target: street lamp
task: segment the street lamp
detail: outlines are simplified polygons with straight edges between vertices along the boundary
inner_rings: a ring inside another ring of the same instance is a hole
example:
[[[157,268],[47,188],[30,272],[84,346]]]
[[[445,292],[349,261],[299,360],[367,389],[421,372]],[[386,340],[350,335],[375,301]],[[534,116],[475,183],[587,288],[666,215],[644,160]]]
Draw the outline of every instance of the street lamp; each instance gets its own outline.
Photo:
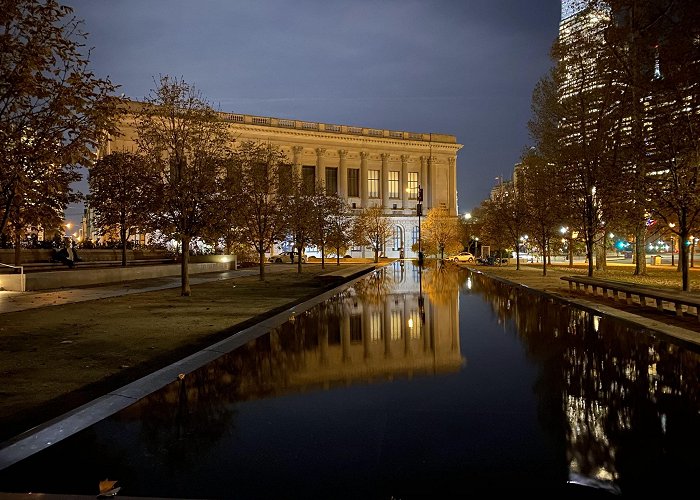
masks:
[[[422,208],[423,194],[423,190],[420,184],[418,185],[417,202],[416,209],[418,220],[418,262],[419,266],[422,266],[423,262],[422,242],[421,237],[421,224]]]
[[[671,243],[671,262],[672,266],[675,266],[675,252],[674,243],[675,241],[673,233],[670,235]],[[669,223],[669,228],[671,228],[672,232],[674,227],[675,227],[675,223]]]

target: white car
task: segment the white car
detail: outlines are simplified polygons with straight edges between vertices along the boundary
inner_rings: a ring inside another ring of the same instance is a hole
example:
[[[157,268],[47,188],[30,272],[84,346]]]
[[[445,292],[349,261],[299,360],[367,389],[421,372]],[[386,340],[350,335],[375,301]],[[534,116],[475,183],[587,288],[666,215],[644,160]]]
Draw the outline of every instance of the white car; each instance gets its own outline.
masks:
[[[296,263],[299,257],[297,252],[294,252],[294,256],[292,260],[292,252],[287,251],[280,254],[270,256],[268,261],[272,263],[292,263],[292,262]],[[306,263],[307,259],[306,254],[301,256],[302,263]]]
[[[456,262],[464,262],[471,263],[475,262],[475,258],[474,255],[469,252],[464,251],[466,252],[461,252],[452,256],[448,257],[448,261],[449,260]]]

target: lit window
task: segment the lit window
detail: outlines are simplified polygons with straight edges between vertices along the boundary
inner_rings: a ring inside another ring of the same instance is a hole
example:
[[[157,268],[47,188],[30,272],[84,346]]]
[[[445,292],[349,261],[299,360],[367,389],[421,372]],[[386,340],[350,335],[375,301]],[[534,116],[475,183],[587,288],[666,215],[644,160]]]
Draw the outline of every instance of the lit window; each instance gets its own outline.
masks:
[[[418,192],[418,172],[409,172],[408,175],[408,182],[407,180],[409,199],[412,200],[416,200]]]
[[[393,310],[391,313],[390,324],[391,322],[391,331],[390,329],[391,340],[400,340],[402,337],[402,312],[398,310]]]
[[[379,198],[379,193],[380,171],[378,170],[368,170],[368,198]]]
[[[389,198],[395,198],[393,199],[399,198],[399,171],[390,171],[388,175],[388,190]]]
[[[376,311],[371,313],[370,318],[370,338],[372,342],[377,342],[383,340],[382,329],[382,317],[381,312]]]

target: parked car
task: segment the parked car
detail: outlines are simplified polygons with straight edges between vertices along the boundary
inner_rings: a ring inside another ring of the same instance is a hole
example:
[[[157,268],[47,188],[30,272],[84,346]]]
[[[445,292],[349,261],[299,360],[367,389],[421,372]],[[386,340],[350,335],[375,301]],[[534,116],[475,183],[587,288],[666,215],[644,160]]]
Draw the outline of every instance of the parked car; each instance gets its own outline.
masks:
[[[292,257],[292,252],[288,251],[275,255],[269,257],[268,261],[272,263],[290,263],[294,262],[296,263],[299,256],[297,252],[293,252],[293,260]],[[307,263],[307,256],[302,254],[301,258],[303,263]]]
[[[471,263],[475,262],[475,258],[474,255],[469,252],[464,251],[454,255],[448,257],[448,261],[449,260],[456,262],[464,262]]]

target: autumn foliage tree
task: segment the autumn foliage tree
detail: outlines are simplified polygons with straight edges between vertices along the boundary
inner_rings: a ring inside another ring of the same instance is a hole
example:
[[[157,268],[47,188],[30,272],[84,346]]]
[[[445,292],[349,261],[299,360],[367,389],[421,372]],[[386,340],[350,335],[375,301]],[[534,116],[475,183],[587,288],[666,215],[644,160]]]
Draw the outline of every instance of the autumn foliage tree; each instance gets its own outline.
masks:
[[[448,209],[436,207],[429,210],[422,226],[422,235],[424,248],[429,248],[434,249],[440,260],[444,260],[444,253],[454,253],[461,250],[462,245],[460,240],[462,231],[459,222],[455,216],[450,216]]]
[[[122,249],[121,266],[127,266],[126,254],[127,241],[133,228],[147,228],[161,197],[161,185],[157,172],[146,162],[145,158],[135,153],[123,152],[113,152],[97,161],[89,170],[89,184],[90,190],[89,207],[94,209],[94,218],[96,225],[104,231],[118,230]]]
[[[258,254],[259,268],[259,276],[262,281],[265,275],[265,253],[285,235],[286,219],[284,189],[280,190],[280,172],[291,171],[292,167],[284,153],[277,147],[268,143],[244,141],[233,153],[227,176],[227,189],[231,197],[235,200],[234,223],[240,229],[239,234],[242,240],[253,247]]]
[[[357,244],[365,246],[370,246],[374,252],[374,263],[378,262],[380,252],[384,247],[386,240],[391,236],[392,228],[389,220],[385,215],[382,207],[375,206],[363,209],[357,217],[355,221],[353,241]]]
[[[188,296],[192,293],[189,282],[189,261],[190,243],[194,237],[204,236],[221,215],[221,209],[230,205],[227,192],[223,184],[233,142],[227,125],[194,87],[180,79],[162,76],[143,104],[136,107],[137,142],[141,153],[157,171],[162,195],[160,209],[154,212],[153,225],[181,240],[182,249],[181,268],[181,295]]]
[[[0,0],[0,125],[0,233],[4,233],[9,224],[17,243],[24,226],[60,224],[65,207],[77,197],[70,184],[81,178],[77,166],[91,164],[95,150],[105,130],[110,130],[116,108],[115,87],[108,79],[98,79],[89,68],[89,52],[85,47],[87,35],[82,28],[82,21],[73,16],[72,9],[54,0]]]

